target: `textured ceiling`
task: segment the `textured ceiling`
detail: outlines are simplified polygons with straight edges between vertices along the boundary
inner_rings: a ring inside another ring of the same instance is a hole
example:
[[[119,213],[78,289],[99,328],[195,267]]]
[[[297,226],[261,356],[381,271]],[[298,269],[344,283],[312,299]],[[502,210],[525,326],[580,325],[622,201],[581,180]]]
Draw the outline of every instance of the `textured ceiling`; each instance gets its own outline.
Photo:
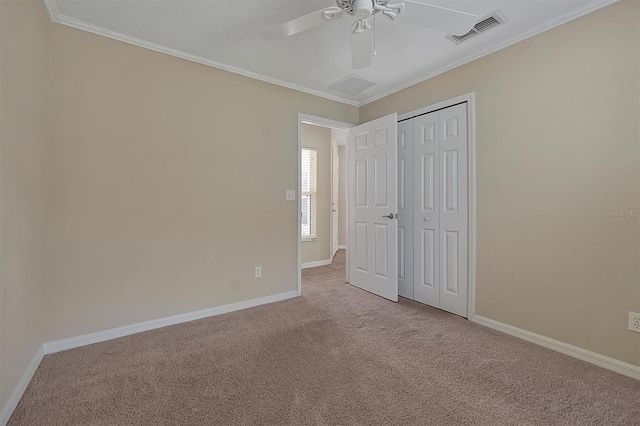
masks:
[[[55,21],[250,76],[356,105],[364,104],[432,76],[611,3],[616,0],[418,0],[422,2],[468,12],[483,17],[498,9],[507,22],[458,46],[445,38],[446,34],[413,26],[381,16],[377,18],[377,55],[369,68],[358,70],[351,69],[350,42],[350,28],[353,18],[349,16],[276,42],[265,41],[259,35],[260,31],[288,20],[334,5],[335,0],[45,0],[51,15]],[[331,90],[329,86],[351,74],[355,74],[378,83],[357,96],[344,95]]]

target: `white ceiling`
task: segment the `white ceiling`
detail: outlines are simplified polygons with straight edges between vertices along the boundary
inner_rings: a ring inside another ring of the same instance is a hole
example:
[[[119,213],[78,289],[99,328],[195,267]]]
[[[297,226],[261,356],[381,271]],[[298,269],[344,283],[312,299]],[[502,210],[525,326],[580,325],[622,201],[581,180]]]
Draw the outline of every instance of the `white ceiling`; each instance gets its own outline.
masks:
[[[416,0],[422,2],[476,14],[481,18],[497,10],[508,22],[457,46],[445,38],[445,34],[413,26],[381,16],[377,17],[377,55],[369,68],[358,70],[351,69],[350,42],[350,27],[354,19],[347,15],[338,20],[276,42],[265,41],[259,35],[260,31],[302,15],[335,5],[335,0],[44,0],[54,21],[234,72],[355,105],[362,105],[406,87],[612,3],[617,0]],[[328,88],[351,73],[378,83],[357,96],[343,95]]]

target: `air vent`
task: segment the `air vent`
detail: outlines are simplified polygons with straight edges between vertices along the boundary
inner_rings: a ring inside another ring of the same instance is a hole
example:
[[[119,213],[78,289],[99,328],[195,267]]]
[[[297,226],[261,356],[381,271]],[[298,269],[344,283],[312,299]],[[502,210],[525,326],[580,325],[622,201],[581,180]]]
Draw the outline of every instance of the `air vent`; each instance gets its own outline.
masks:
[[[373,82],[352,74],[343,79],[328,88],[346,94],[354,96],[377,84]]]
[[[480,21],[468,32],[462,35],[456,35],[451,34],[445,37],[458,45],[459,44],[473,37],[490,29],[498,26],[506,22],[504,18],[496,11],[484,18]]]
[[[453,35],[450,36],[450,39],[456,43],[459,44],[466,40],[475,36],[479,34],[473,30],[472,30],[467,33],[461,36]]]

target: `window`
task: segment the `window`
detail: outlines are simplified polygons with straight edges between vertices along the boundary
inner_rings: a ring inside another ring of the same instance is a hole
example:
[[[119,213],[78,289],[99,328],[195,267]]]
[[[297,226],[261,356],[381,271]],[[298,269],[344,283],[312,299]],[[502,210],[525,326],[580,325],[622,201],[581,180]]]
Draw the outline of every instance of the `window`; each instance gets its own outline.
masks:
[[[316,238],[316,232],[317,228],[316,224],[317,212],[317,150],[312,148],[302,148],[301,157],[301,210],[302,214],[301,221],[301,235],[303,240],[311,240]]]

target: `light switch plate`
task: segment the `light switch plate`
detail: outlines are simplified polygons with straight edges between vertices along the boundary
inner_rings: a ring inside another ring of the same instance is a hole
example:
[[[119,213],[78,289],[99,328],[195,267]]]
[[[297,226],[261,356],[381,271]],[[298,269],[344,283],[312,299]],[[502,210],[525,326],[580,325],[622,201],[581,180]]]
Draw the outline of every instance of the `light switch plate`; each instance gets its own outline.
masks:
[[[289,201],[295,201],[296,197],[296,191],[294,190],[286,190],[286,200]]]

